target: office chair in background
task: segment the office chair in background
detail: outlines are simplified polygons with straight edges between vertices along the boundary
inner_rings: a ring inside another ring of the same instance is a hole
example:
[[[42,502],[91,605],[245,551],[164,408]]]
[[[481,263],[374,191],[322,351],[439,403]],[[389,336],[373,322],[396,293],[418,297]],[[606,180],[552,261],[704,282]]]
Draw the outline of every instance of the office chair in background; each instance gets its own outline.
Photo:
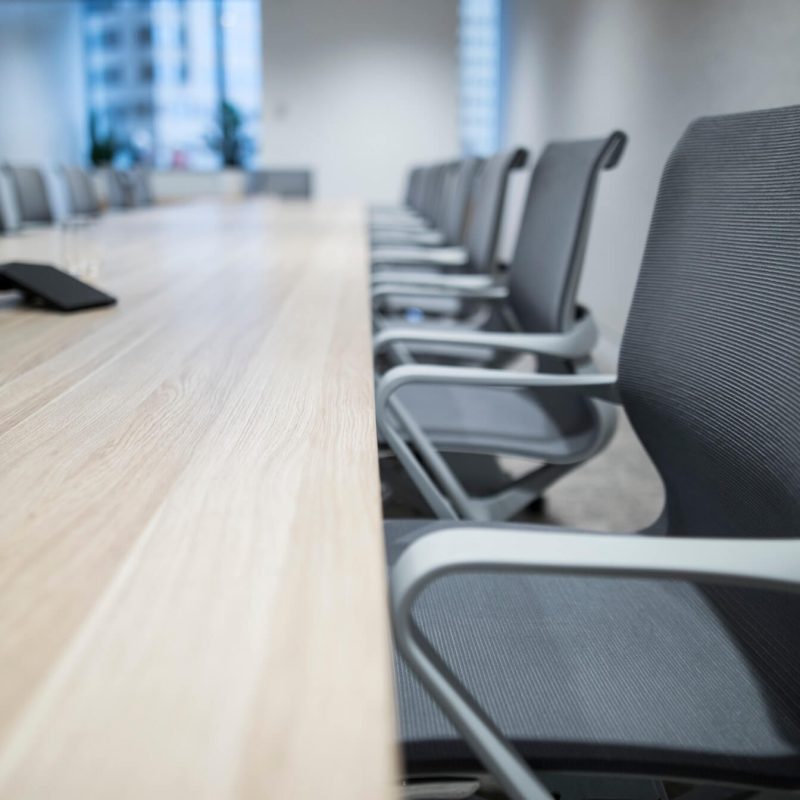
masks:
[[[21,225],[21,219],[15,190],[11,182],[11,178],[4,169],[0,166],[0,232],[7,233],[15,231],[19,229]]]
[[[440,201],[437,206],[437,219],[433,221],[433,227],[426,224],[417,226],[409,225],[405,227],[373,226],[371,233],[372,248],[390,246],[433,247],[453,246],[458,247],[463,245],[473,187],[477,175],[483,162],[476,158],[467,158],[449,165],[445,169]]]
[[[509,151],[499,153],[485,161],[473,182],[468,225],[464,237],[463,247],[442,247],[396,246],[377,247],[370,252],[375,280],[389,280],[400,271],[429,272],[455,270],[467,272],[491,273],[495,266],[497,246],[509,175],[511,171],[524,167],[528,152],[520,147]],[[446,219],[446,207],[442,212],[442,220]],[[447,202],[444,194],[439,202]]]
[[[56,205],[53,190],[43,170],[37,167],[7,164],[3,167],[10,180],[11,186],[14,193],[19,214],[19,219],[22,224],[46,224],[58,221],[60,215]]]
[[[107,173],[107,186],[109,207],[117,209],[126,209],[149,206],[153,204],[153,195],[149,173],[142,167],[129,170],[109,169]]]
[[[95,216],[99,214],[101,209],[100,202],[92,177],[87,171],[79,167],[65,165],[61,167],[61,175],[67,190],[68,205],[71,214],[82,216]]]
[[[464,273],[429,274],[410,272],[394,275],[390,280],[374,283],[372,293],[375,306],[382,318],[383,350],[406,362],[419,359],[409,356],[412,348],[416,356],[426,353],[441,353],[459,358],[458,353],[445,343],[450,334],[440,335],[443,331],[460,331],[483,327],[498,331],[518,331],[531,329],[522,297],[534,307],[541,307],[540,283],[530,277],[544,263],[582,263],[588,232],[594,192],[590,191],[585,209],[579,205],[584,202],[585,181],[598,178],[594,161],[595,148],[603,146],[601,161],[605,170],[615,167],[624,152],[626,137],[622,132],[613,132],[604,143],[599,141],[553,143],[547,147],[536,165],[528,185],[526,202],[510,267],[495,275]],[[457,297],[469,302],[471,317],[435,317],[407,323],[406,312],[417,305],[420,290],[432,297]],[[411,333],[405,339],[402,349],[391,345],[391,330]],[[382,309],[388,298],[396,311],[389,319]],[[559,277],[557,289],[563,294],[574,293],[575,286],[562,286]],[[471,357],[476,361],[485,361],[488,354],[477,352]],[[578,281],[579,269],[571,272],[574,281]],[[562,299],[556,294],[549,302],[560,303]],[[475,313],[475,308],[484,310],[482,315]],[[458,360],[470,360],[464,355]]]
[[[267,170],[252,170],[247,173],[245,188],[246,194],[266,194],[291,199],[310,199],[312,195],[312,174],[310,169],[269,169]]]

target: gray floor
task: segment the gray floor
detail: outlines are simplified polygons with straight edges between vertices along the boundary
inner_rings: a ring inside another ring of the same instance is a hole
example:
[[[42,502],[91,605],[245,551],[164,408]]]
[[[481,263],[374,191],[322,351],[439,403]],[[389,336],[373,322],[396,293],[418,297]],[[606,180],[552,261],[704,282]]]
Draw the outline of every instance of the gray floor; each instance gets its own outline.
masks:
[[[663,488],[655,468],[641,445],[625,415],[621,413],[617,432],[608,448],[599,455],[564,478],[548,491],[542,514],[526,514],[523,519],[533,522],[554,524],[598,531],[619,532],[636,531],[652,523],[660,513],[663,503]]]
[[[524,513],[517,520],[608,532],[629,532],[644,528],[656,519],[662,507],[663,491],[658,475],[624,415],[620,414],[618,429],[611,443],[604,452],[563,479],[548,491],[543,510],[539,513]],[[427,516],[420,509],[394,502],[386,502],[384,508],[385,517],[390,518]]]

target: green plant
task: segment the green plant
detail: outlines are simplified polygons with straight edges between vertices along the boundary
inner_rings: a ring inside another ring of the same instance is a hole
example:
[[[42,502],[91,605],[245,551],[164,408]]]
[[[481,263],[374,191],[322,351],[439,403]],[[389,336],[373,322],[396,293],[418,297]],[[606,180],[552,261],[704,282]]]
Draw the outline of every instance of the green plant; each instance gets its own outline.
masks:
[[[95,166],[105,166],[111,163],[119,149],[119,145],[111,131],[104,135],[99,132],[98,117],[96,112],[91,112],[89,122],[90,144],[90,157],[91,163]]]
[[[227,101],[222,101],[215,116],[216,130],[207,137],[207,143],[215,151],[220,154],[224,167],[243,167],[253,146],[251,140],[243,131],[243,121],[241,113],[233,104]]]

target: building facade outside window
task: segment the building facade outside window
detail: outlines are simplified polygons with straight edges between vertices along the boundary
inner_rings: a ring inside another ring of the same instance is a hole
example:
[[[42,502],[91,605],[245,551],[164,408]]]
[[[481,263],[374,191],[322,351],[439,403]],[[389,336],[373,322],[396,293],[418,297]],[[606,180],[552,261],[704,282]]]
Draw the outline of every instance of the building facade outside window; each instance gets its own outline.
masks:
[[[260,4],[257,0],[84,0],[84,34],[88,92],[93,144],[110,145],[115,163],[124,164],[141,162],[162,168],[217,169],[223,161],[223,153],[233,152],[221,133],[220,117],[224,113],[229,132],[232,120],[238,144],[234,157],[244,164],[253,153],[258,134],[261,101]],[[109,147],[92,150],[107,155]]]

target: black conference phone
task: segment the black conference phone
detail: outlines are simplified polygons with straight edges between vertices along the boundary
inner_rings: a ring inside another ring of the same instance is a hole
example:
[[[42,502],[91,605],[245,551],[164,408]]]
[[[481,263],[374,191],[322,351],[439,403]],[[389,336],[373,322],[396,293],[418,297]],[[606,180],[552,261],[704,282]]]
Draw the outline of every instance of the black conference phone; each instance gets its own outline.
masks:
[[[29,302],[40,304],[62,311],[69,312],[116,304],[115,298],[50,265],[16,262],[0,265],[0,291],[17,289],[21,291]]]

